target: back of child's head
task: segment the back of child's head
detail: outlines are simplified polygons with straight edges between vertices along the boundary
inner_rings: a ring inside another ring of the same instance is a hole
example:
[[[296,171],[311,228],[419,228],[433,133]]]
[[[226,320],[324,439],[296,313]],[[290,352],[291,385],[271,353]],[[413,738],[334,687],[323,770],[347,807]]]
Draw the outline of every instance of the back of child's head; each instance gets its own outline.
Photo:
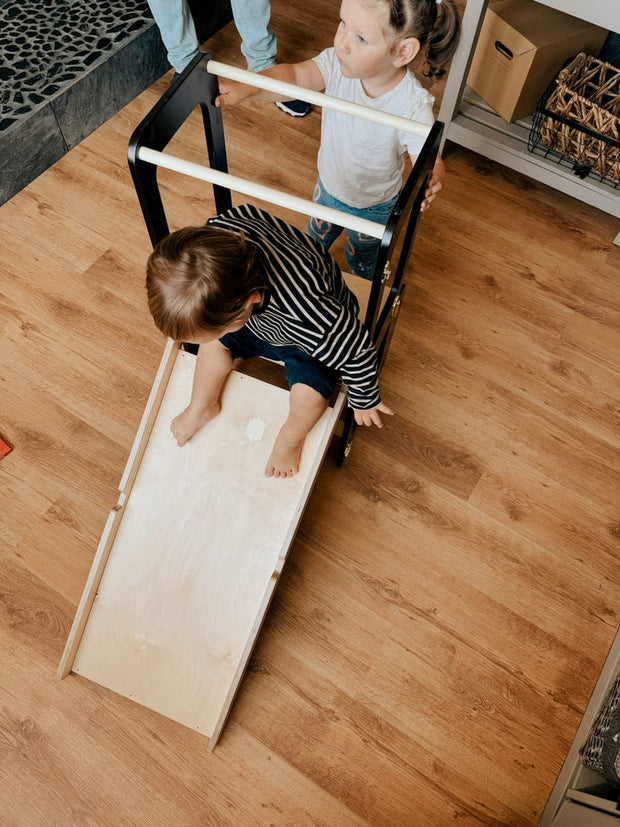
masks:
[[[218,332],[235,321],[243,312],[246,301],[255,292],[267,288],[267,281],[259,265],[257,248],[243,237],[231,232],[206,225],[201,227],[188,227],[172,233],[159,242],[148,259],[146,281],[148,305],[156,325],[163,334],[177,341],[187,341],[202,331]]]
[[[419,41],[421,52],[425,59],[426,66],[424,74],[434,79],[442,76],[445,72],[444,66],[452,57],[458,45],[461,29],[460,15],[453,0],[380,0],[389,6],[389,26],[391,34],[396,38],[414,37]]]

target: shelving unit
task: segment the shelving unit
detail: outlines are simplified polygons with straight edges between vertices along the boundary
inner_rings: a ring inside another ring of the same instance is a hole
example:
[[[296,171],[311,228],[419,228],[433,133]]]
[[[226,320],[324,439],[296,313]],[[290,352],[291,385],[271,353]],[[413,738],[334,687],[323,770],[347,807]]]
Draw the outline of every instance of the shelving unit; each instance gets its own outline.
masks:
[[[592,178],[580,179],[568,168],[559,165],[555,159],[529,152],[527,145],[530,123],[530,118],[511,124],[506,122],[481,101],[466,85],[469,69],[486,9],[489,0],[467,0],[463,21],[462,37],[448,77],[438,119],[445,124],[443,144],[447,141],[456,143],[615,216],[620,218],[620,189]],[[544,4],[615,32],[620,31],[620,5],[603,0],[591,0],[586,4],[573,0],[540,0]],[[614,242],[620,245],[620,232]]]
[[[579,751],[586,740],[595,719],[620,670],[620,631],[618,631],[574,738],[568,754],[549,797],[539,823],[539,827],[618,827],[620,823],[620,811],[619,806],[620,790],[615,789],[599,774],[581,764]]]

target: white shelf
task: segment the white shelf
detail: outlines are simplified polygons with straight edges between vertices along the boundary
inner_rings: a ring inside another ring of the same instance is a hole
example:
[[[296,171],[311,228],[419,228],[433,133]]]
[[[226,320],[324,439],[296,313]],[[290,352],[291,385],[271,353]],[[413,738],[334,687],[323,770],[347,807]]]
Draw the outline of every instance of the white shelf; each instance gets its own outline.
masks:
[[[505,165],[567,194],[584,201],[615,216],[620,218],[620,187],[616,188],[592,176],[582,179],[575,175],[570,167],[559,164],[556,158],[528,151],[528,141],[531,124],[531,116],[516,123],[508,123],[497,115],[466,86],[458,111],[450,124],[446,125],[446,138]]]
[[[470,149],[534,179],[620,218],[620,188],[614,188],[591,177],[580,179],[568,167],[559,165],[556,159],[528,152],[527,143],[529,128],[529,119],[510,125],[467,91],[465,83],[486,9],[489,0],[468,0],[463,18],[463,30],[461,40],[448,77],[438,119],[445,124],[444,142],[451,141]],[[543,4],[580,17],[614,31],[620,29],[620,3],[603,0],[592,0],[587,4],[570,0],[543,0]],[[620,245],[620,232],[615,240]]]
[[[561,770],[541,816],[538,827],[609,827],[617,827],[620,823],[620,811],[617,807],[617,797],[608,797],[612,787],[597,773],[580,763],[580,749],[586,740],[599,711],[616,679],[620,668],[620,629],[615,637]]]

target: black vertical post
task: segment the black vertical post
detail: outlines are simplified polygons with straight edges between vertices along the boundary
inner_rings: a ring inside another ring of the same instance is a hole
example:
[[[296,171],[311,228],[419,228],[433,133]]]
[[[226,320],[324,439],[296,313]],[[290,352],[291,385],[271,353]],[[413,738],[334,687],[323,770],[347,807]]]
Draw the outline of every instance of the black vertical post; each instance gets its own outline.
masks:
[[[433,126],[393,208],[385,228],[378,255],[365,318],[365,323],[377,350],[378,368],[382,367],[385,361],[397,319],[405,287],[403,279],[428,181],[435,163],[443,130],[443,124],[437,122]],[[356,426],[353,413],[349,407],[345,415],[342,435],[336,462],[341,465],[349,452],[354,431]],[[384,305],[380,306],[382,296],[386,288],[382,289],[385,267],[389,262],[402,235],[402,245],[393,272],[393,278]]]
[[[142,146],[159,151],[163,150],[194,109],[200,105],[208,157],[211,168],[224,172],[228,171],[221,110],[214,103],[219,90],[217,78],[206,70],[210,56],[202,53],[195,57],[133,132],[128,146],[128,162],[149,235],[153,246],[167,234],[169,230],[157,180],[157,166],[138,159],[139,151]],[[232,204],[230,189],[217,185],[212,185],[217,212],[226,211]]]

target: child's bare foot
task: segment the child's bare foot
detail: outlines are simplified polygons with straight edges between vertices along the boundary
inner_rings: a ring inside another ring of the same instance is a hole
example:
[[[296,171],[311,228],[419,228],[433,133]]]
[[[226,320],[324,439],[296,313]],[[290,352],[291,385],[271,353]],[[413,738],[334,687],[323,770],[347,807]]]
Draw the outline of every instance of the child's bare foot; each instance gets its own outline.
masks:
[[[291,477],[297,473],[299,469],[302,447],[305,440],[297,441],[291,441],[286,435],[282,427],[275,441],[272,451],[265,468],[265,476],[269,477],[284,478]]]
[[[171,432],[175,438],[179,447],[183,446],[194,434],[198,429],[216,416],[220,411],[220,404],[217,402],[205,408],[199,407],[194,407],[190,404],[184,411],[172,420],[170,427]]]

